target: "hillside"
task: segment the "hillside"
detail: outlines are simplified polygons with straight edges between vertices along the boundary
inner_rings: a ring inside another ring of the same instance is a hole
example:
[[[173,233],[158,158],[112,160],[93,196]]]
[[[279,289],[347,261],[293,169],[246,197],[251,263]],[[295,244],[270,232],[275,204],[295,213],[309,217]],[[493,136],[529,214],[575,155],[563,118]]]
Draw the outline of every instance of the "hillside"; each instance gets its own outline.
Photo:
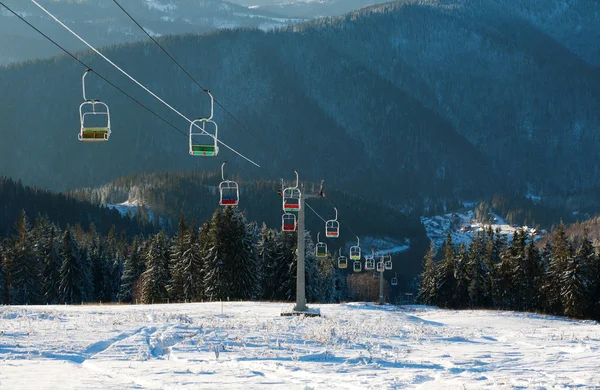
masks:
[[[267,30],[284,26],[303,20],[267,10],[249,8],[221,0],[177,0],[176,2],[159,0],[128,0],[119,2],[143,26],[155,37],[166,35],[187,33],[200,34],[223,28],[253,27]],[[112,1],[99,2],[95,1],[52,0],[39,3],[70,25],[70,29],[85,32],[86,36],[94,45],[103,46],[148,39]],[[2,34],[0,34],[0,65],[61,54],[60,50],[50,45],[43,39],[4,8],[0,6],[0,22]],[[54,39],[70,41],[71,36],[32,3],[28,1],[6,0],[6,4]]]
[[[118,233],[124,232],[129,237],[142,233],[146,234],[154,232],[156,228],[144,221],[124,217],[116,211],[81,199],[79,200],[61,193],[56,193],[46,190],[24,186],[21,182],[6,178],[0,177],[0,238],[7,238],[15,234],[14,225],[23,209],[32,223],[37,216],[46,217],[53,223],[64,229],[68,225],[74,226],[78,224],[86,230],[92,222],[98,233],[106,235],[114,224]]]
[[[299,169],[304,180],[326,179],[332,186],[369,198],[422,210],[431,199],[445,198],[476,199],[496,193],[532,194],[562,203],[568,195],[600,187],[600,165],[596,158],[599,136],[600,70],[577,47],[587,47],[586,54],[594,53],[600,41],[589,40],[590,34],[563,35],[566,27],[593,26],[594,17],[587,2],[577,2],[568,7],[578,18],[560,19],[560,25],[544,18],[553,0],[529,1],[528,17],[499,0],[494,2],[469,1],[458,7],[450,1],[426,2],[401,1],[365,9],[339,18],[327,18],[277,31],[241,30],[222,31],[202,36],[180,36],[163,38],[162,43],[258,137],[280,156],[287,167],[220,111],[216,113],[222,139],[263,165],[246,176],[273,179],[289,175],[289,166]],[[81,68],[68,58],[59,58],[8,67],[0,72],[0,89],[11,92],[0,96],[1,132],[10,135],[0,146],[0,171],[45,187],[65,189],[101,185],[125,173],[145,171],[217,168],[219,162],[194,159],[187,155],[187,140],[103,84],[90,81],[90,93],[105,100],[112,108],[114,133],[107,145],[81,145],[76,139]],[[206,114],[208,100],[152,44],[140,43],[106,48],[107,55],[192,118]],[[137,91],[89,53],[81,56],[98,71],[129,90]],[[177,121],[156,104],[148,104],[170,120]],[[240,159],[224,151],[224,157],[239,165]],[[176,121],[185,134],[188,126]],[[41,121],[47,131],[38,131]]]
[[[330,251],[334,253],[341,247],[345,253],[350,246],[356,244],[356,235],[360,236],[363,249],[395,252],[393,248],[402,243],[408,243],[408,249],[394,255],[395,264],[402,265],[403,275],[409,280],[420,272],[422,256],[429,244],[425,231],[418,217],[405,215],[387,206],[328,187],[325,182],[327,198],[313,200],[307,203],[320,215],[326,219],[333,219],[335,215],[333,207],[338,208],[340,227],[340,237],[336,239],[324,239],[324,222],[310,210],[306,210],[306,229],[312,232],[312,238],[316,240],[316,232],[321,232],[322,241],[327,242]],[[180,216],[184,215],[188,221],[193,220],[198,224],[210,219],[218,205],[218,185],[221,178],[214,173],[193,171],[180,173],[139,174],[120,178],[97,189],[81,189],[71,192],[71,196],[100,205],[112,205],[126,203],[132,212],[150,213],[163,217],[167,228],[175,230]],[[281,229],[281,198],[277,193],[281,183],[270,181],[245,181],[240,174],[234,178],[240,183],[240,209],[244,211],[248,220],[260,224],[265,223],[272,228]],[[308,192],[319,187],[308,183],[306,187]]]

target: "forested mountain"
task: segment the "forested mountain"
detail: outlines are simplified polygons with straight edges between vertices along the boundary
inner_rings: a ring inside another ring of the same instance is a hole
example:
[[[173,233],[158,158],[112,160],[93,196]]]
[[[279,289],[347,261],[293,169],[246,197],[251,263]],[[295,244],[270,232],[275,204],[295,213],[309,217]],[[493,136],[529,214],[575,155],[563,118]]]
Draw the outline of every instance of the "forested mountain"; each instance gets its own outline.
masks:
[[[134,219],[122,216],[118,211],[82,200],[78,200],[67,195],[46,190],[24,186],[21,182],[6,178],[0,177],[0,236],[8,236],[14,232],[14,224],[18,219],[22,210],[32,219],[39,217],[45,217],[61,228],[78,225],[86,228],[93,223],[98,232],[106,235],[113,226],[119,233],[123,233],[130,237],[140,234],[148,234],[157,231],[156,227],[149,224],[147,220]]]
[[[201,33],[223,28],[250,27],[269,29],[285,26],[303,20],[274,13],[268,10],[249,8],[221,0],[179,0],[175,1],[151,0],[128,0],[119,2],[152,36],[161,36],[170,34]],[[38,2],[70,26],[69,27],[85,36],[92,44],[100,46],[147,39],[146,35],[111,1],[91,1],[54,0]],[[59,50],[51,45],[0,5],[0,32],[0,64],[44,57],[60,54]],[[18,0],[7,0],[3,2],[34,25],[55,39],[73,42],[70,35],[31,2]]]
[[[323,19],[273,32],[254,30],[226,30],[202,36],[170,36],[161,41],[183,65],[281,159],[277,158],[221,111],[215,112],[222,140],[263,165],[257,170],[223,148],[221,154],[235,164],[246,164],[245,178],[258,177],[273,179],[290,175],[289,167],[298,168],[303,180],[326,179],[333,186],[366,197],[410,206],[418,211],[428,199],[444,197],[478,198],[498,192],[560,197],[600,186],[600,165],[596,159],[599,141],[600,70],[596,65],[600,40],[591,39],[600,29],[597,2],[572,2],[559,9],[552,0],[522,2],[518,5],[499,1],[400,1],[366,9],[341,17]],[[59,58],[12,66],[0,72],[1,134],[8,134],[0,145],[0,171],[41,186],[55,188],[96,186],[128,172],[191,169],[216,169],[220,161],[191,158],[187,153],[187,140],[107,86],[90,78],[89,93],[111,105],[114,135],[105,145],[82,145],[75,139],[78,127],[77,108],[81,100],[79,78],[84,70],[69,58]],[[191,118],[207,115],[208,99],[152,44],[139,42],[105,49],[107,55]],[[115,81],[187,132],[187,125],[163,109],[91,54],[82,54],[82,58],[100,73]],[[566,18],[558,17],[549,10],[556,10]]]
[[[289,16],[310,18],[341,15],[348,12],[376,4],[388,2],[383,0],[229,0],[233,3],[249,6],[251,8],[284,14]]]
[[[194,221],[199,225],[210,219],[218,205],[219,198],[218,185],[222,178],[214,172],[191,171],[179,173],[136,174],[120,178],[97,189],[81,189],[71,192],[70,196],[100,205],[112,205],[126,202],[131,205],[138,205],[132,212],[141,213],[144,218],[149,214],[162,216],[164,221],[163,226],[172,232],[176,230],[177,222],[182,215],[189,221]],[[383,238],[410,243],[410,248],[405,252],[394,255],[394,259],[402,269],[402,277],[410,280],[419,270],[420,260],[429,243],[425,230],[417,215],[405,215],[391,207],[328,187],[325,182],[326,199],[315,199],[307,202],[312,209],[326,220],[335,218],[334,206],[338,209],[340,226],[340,237],[336,239],[324,239],[324,223],[312,210],[306,209],[306,229],[311,232],[312,238],[316,239],[317,232],[321,232],[321,237],[329,246],[332,253],[341,248],[345,253],[351,245],[355,245],[357,236]],[[246,181],[241,174],[230,177],[238,181],[240,188],[240,201],[239,206],[248,220],[266,224],[270,228],[281,230],[282,200],[277,192],[281,185],[278,181]],[[316,192],[320,186],[315,184],[305,184],[305,194]],[[364,247],[369,250],[389,249],[380,247]]]

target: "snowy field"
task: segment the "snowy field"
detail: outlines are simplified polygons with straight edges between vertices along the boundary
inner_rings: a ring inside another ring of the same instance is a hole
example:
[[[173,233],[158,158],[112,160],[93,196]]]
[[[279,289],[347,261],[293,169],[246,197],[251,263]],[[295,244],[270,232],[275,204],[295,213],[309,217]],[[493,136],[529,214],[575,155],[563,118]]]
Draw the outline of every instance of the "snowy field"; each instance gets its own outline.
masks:
[[[226,302],[222,312],[220,303],[137,306],[60,306],[0,307],[0,389],[110,389],[247,388],[322,389],[326,388],[367,389],[411,388],[434,389],[533,389],[600,388],[600,324],[592,321],[576,321],[532,314],[486,311],[454,311],[415,306],[408,307],[378,306],[370,304],[311,305],[321,309],[321,318],[281,317],[280,312],[292,306],[284,303],[248,303]]]

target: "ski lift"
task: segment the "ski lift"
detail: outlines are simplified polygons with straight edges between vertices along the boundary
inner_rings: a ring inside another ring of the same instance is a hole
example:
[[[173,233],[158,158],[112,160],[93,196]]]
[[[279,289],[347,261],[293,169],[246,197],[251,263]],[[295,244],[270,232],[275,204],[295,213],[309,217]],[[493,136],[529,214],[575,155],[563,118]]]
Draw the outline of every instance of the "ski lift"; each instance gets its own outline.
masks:
[[[218,125],[212,120],[214,111],[214,99],[209,90],[204,91],[208,94],[211,100],[210,117],[206,118],[197,119],[191,122],[190,126],[189,141],[189,154],[193,156],[217,156],[219,151],[218,142]],[[214,134],[210,134],[209,130],[212,131],[214,130]]]
[[[334,207],[334,208],[336,215],[335,219],[326,221],[326,237],[335,238],[339,237],[339,223],[337,220],[338,215],[337,208]]]
[[[374,270],[375,268],[375,263],[373,255],[365,255],[365,270]]]
[[[353,271],[356,272],[361,272],[362,268],[361,262],[357,260],[353,262]]]
[[[397,276],[395,273],[395,275],[391,280],[391,285],[393,286],[397,286],[398,282]]]
[[[384,266],[384,262],[382,261],[378,261],[376,265],[376,271],[379,272],[383,272],[385,268]]]
[[[327,257],[327,247],[326,243],[320,242],[320,233],[317,233],[317,242],[315,246],[315,250],[317,258],[318,257]]]
[[[341,255],[341,248],[339,252],[338,263],[338,268],[342,269],[346,269],[348,265],[348,261],[347,257]]]
[[[219,184],[220,200],[220,205],[225,206],[237,206],[239,202],[239,189],[238,185],[235,181],[225,180],[224,175],[224,166],[228,161],[223,162],[221,167],[222,177],[223,181]]]
[[[296,211],[300,210],[301,204],[301,192],[298,186],[299,182],[298,178],[298,174],[296,170],[293,170],[296,175],[296,186],[294,187],[285,188],[282,192],[283,202],[283,210],[287,212],[292,211]]]
[[[291,213],[284,213],[282,216],[282,231],[291,232],[296,231],[297,223],[296,219],[296,215]]]
[[[352,246],[350,249],[350,259],[353,260],[359,260],[361,259],[361,255],[360,242],[359,237],[357,237],[357,246]]]
[[[92,69],[87,69],[82,77],[82,90],[84,102],[79,106],[80,122],[80,131],[78,135],[78,139],[83,142],[103,142],[108,141],[111,133],[110,114],[108,106],[104,103],[98,100],[86,98],[85,79],[88,73],[92,71]]]
[[[385,270],[392,270],[393,264],[392,265],[391,255],[386,255],[388,256],[382,256],[382,261],[384,261],[384,266]]]

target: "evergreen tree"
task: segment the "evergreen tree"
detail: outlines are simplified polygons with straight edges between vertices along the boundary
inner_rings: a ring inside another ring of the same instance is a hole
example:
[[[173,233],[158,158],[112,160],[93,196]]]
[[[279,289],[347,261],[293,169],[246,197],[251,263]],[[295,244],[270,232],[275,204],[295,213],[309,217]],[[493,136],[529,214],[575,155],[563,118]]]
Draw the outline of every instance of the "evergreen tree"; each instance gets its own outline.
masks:
[[[11,303],[19,305],[28,304],[38,304],[42,303],[41,265],[34,249],[36,245],[30,232],[26,214],[23,209],[15,226],[17,234],[14,238],[11,253],[12,260],[10,262],[10,293]]]
[[[76,241],[68,226],[64,232],[61,241],[59,251],[59,256],[62,262],[60,270],[59,297],[60,303],[65,303],[70,304],[77,303],[81,303],[84,297],[84,292],[82,286],[82,265],[80,257],[80,250]]]
[[[5,299],[6,281],[5,265],[6,259],[6,248],[5,250],[6,245],[0,240],[0,305],[4,304],[6,303]]]
[[[590,264],[590,257],[593,256],[593,247],[587,236],[587,231],[585,231],[584,236],[581,243],[574,254],[569,256],[564,265],[564,271],[561,280],[561,292],[562,306],[564,309],[564,314],[568,316],[581,318],[586,314],[589,307],[589,302],[588,297],[590,296],[588,276],[588,264]]]
[[[425,305],[437,305],[437,276],[435,260],[435,244],[430,241],[430,247],[424,258],[423,263],[424,263],[423,272],[421,275],[421,281],[419,291],[417,298],[418,302]]]
[[[442,246],[443,257],[437,266],[437,276],[436,301],[439,306],[444,307],[455,307],[456,305],[455,295],[456,289],[455,268],[456,258],[456,254],[450,233],[448,232],[445,240]]]
[[[491,300],[487,293],[489,289],[486,285],[487,279],[487,269],[485,263],[485,235],[479,231],[473,239],[469,247],[469,261],[467,265],[469,303],[470,307],[484,307],[491,304]]]
[[[536,246],[533,237],[531,237],[527,246],[526,251],[524,269],[523,267],[524,274],[523,279],[524,283],[522,291],[523,291],[523,302],[522,309],[527,310],[542,310],[540,291],[544,276],[544,272],[542,268],[540,252]]]
[[[121,282],[120,291],[117,298],[119,302],[130,303],[134,302],[134,287],[140,276],[145,271],[145,266],[143,256],[143,249],[139,247],[137,238],[134,238],[129,255],[125,261]]]
[[[188,302],[201,300],[203,289],[202,281],[203,279],[202,270],[203,266],[202,261],[202,248],[199,239],[200,234],[197,235],[192,224],[188,229],[182,231],[183,240],[182,244],[183,250],[172,268],[172,286],[176,286],[179,293],[179,300]],[[172,249],[171,253],[172,259],[174,254]]]
[[[458,248],[455,265],[454,272],[456,286],[455,295],[455,305],[460,308],[468,306],[470,301],[469,294],[469,281],[468,268],[469,260],[467,248],[465,243],[461,243]]]
[[[257,245],[258,269],[258,276],[260,281],[261,295],[264,299],[273,299],[277,286],[275,282],[274,276],[276,268],[275,256],[276,248],[276,232],[263,223],[259,231],[259,236]]]
[[[557,314],[562,314],[564,311],[562,305],[562,289],[561,285],[564,277],[567,261],[572,255],[572,248],[567,238],[564,225],[561,222],[553,232],[550,240],[552,249],[546,283],[543,287],[544,292],[548,300],[549,308],[550,313]]]
[[[170,299],[175,302],[181,302],[185,300],[183,291],[184,275],[184,271],[185,267],[183,263],[183,255],[190,250],[190,239],[184,217],[182,214],[178,226],[178,230],[175,236],[173,237],[170,249],[170,260],[169,264],[172,277],[171,283],[169,284],[168,289]]]
[[[56,228],[48,223],[46,223],[40,241],[39,249],[42,263],[42,271],[43,293],[45,302],[49,304],[57,304],[59,301],[59,295],[60,273],[61,262],[58,253],[58,242]]]
[[[266,299],[279,300],[284,300],[289,301],[294,299],[296,295],[296,281],[297,263],[296,259],[297,241],[297,232],[280,232],[275,237],[275,246],[272,272],[270,272],[266,279],[273,288],[273,294]]]
[[[164,303],[168,299],[167,286],[170,280],[169,267],[168,240],[164,232],[162,231],[152,238],[147,250],[146,257],[146,271],[142,274],[141,291],[142,302],[147,304],[154,303]]]

